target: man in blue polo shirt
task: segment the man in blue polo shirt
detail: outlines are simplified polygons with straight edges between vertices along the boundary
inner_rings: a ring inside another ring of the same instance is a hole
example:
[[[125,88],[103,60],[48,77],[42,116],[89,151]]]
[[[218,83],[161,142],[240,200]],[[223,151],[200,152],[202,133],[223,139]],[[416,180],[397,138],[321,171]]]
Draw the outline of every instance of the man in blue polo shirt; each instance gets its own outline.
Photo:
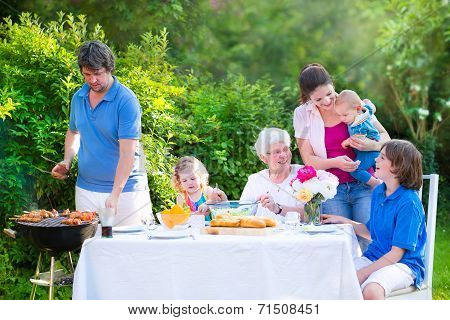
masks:
[[[146,174],[143,163],[143,153],[139,141],[141,134],[141,108],[135,95],[131,90],[120,83],[116,77],[112,75],[115,66],[114,57],[109,47],[100,41],[88,41],[79,48],[78,63],[86,82],[73,96],[71,104],[69,128],[66,134],[64,160],[57,164],[52,171],[52,176],[58,179],[65,179],[75,156],[78,154],[78,173],[75,198],[77,210],[98,210],[102,208],[114,208],[116,212],[115,225],[135,225],[141,223],[141,218],[146,215],[151,216],[151,205]]]

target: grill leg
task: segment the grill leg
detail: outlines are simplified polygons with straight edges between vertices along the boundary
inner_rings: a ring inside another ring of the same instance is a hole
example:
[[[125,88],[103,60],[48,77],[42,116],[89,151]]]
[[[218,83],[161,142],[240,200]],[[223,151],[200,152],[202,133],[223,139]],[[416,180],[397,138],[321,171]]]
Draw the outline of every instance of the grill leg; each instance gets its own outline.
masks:
[[[69,267],[72,274],[74,274],[74,269],[73,262],[72,258],[71,253],[72,252],[68,251],[68,257]]]
[[[39,254],[38,261],[35,273],[34,279],[38,279],[40,273],[40,269],[42,261],[42,253],[40,252]],[[37,286],[37,284],[35,283],[32,284],[32,289],[30,297],[30,300],[34,300],[36,292]]]
[[[52,255],[51,260],[50,271],[49,288],[49,300],[53,300],[53,296],[54,290],[53,286],[54,276],[54,265],[55,259]]]

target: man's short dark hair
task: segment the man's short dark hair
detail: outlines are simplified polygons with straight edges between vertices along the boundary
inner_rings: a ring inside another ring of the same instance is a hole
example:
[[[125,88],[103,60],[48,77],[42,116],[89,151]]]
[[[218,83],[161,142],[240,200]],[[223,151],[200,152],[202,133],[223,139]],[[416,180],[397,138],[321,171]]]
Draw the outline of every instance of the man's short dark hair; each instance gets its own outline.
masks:
[[[103,66],[107,71],[111,72],[115,69],[115,59],[113,54],[110,48],[105,44],[98,40],[94,40],[86,42],[79,48],[78,57],[78,63],[80,70],[84,67],[95,70],[101,69]]]

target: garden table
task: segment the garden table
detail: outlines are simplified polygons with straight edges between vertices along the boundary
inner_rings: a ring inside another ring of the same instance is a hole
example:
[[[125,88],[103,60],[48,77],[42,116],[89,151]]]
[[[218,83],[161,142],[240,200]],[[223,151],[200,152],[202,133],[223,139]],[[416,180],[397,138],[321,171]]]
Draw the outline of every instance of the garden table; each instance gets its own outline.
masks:
[[[99,235],[84,242],[75,273],[73,289],[73,299],[212,299],[363,299],[353,264],[353,257],[359,247],[351,225],[340,225],[337,232],[308,234],[284,231],[268,236],[239,236],[197,235],[193,238],[148,240],[145,234],[115,234],[112,239],[101,238]]]

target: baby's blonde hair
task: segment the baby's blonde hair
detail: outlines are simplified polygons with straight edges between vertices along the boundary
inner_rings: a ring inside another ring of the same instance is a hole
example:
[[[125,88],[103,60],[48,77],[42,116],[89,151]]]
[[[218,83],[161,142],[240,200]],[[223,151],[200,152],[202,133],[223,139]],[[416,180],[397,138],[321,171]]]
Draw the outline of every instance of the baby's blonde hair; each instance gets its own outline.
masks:
[[[190,156],[187,156],[180,158],[174,169],[174,172],[171,179],[172,185],[176,191],[181,192],[185,191],[182,187],[180,178],[180,174],[188,171],[192,171],[200,177],[200,181],[201,187],[205,190],[208,185],[208,181],[209,175],[204,165],[197,158]]]
[[[357,93],[351,90],[344,90],[337,96],[336,103],[337,104],[344,103],[348,104],[348,107],[350,107],[354,108],[358,106],[362,106],[363,102],[362,101]]]

